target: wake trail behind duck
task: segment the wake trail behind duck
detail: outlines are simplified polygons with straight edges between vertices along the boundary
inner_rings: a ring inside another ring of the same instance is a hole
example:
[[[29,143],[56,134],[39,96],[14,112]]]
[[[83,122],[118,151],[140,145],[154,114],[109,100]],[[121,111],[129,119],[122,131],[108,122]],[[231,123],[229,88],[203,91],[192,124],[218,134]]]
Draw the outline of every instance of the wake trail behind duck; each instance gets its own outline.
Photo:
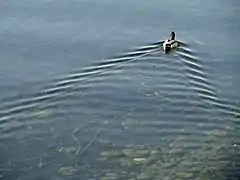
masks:
[[[176,53],[175,56],[179,61],[182,66],[185,70],[187,77],[192,89],[194,89],[201,98],[206,102],[225,111],[225,113],[231,114],[234,115],[239,115],[239,111],[236,105],[227,100],[225,100],[221,97],[219,97],[216,89],[213,84],[213,83],[210,79],[210,74],[206,72],[206,67],[199,58],[197,58],[195,54],[188,49],[186,45],[182,46]]]
[[[45,101],[51,101],[49,100],[59,96],[63,93],[65,93],[75,86],[75,84],[93,77],[100,76],[106,74],[115,69],[131,61],[133,61],[159,50],[160,46],[162,45],[163,41],[158,42],[154,43],[143,46],[124,54],[110,58],[108,58],[101,62],[94,63],[90,66],[82,69],[74,71],[71,73],[62,77],[54,79],[52,83],[49,86],[45,87],[43,91],[34,94],[29,97],[23,99],[21,98],[11,99],[11,101],[5,99],[2,104],[0,110],[0,122],[3,123],[9,119],[14,118],[17,114],[33,108]]]

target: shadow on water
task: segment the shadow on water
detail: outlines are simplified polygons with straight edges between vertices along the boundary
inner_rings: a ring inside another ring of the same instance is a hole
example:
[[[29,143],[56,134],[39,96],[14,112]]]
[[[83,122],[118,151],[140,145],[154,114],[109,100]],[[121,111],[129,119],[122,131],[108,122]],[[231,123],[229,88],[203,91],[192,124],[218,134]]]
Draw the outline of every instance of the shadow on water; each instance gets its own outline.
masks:
[[[63,77],[57,78],[44,87],[42,91],[23,98],[20,95],[14,98],[4,99],[0,109],[0,124],[1,140],[6,146],[0,145],[2,149],[0,173],[9,178],[20,176],[24,179],[34,179],[40,174],[44,177],[48,177],[57,172],[61,177],[57,175],[55,179],[63,179],[62,176],[76,179],[98,178],[102,176],[106,179],[128,179],[132,178],[143,179],[161,179],[167,177],[185,179],[199,177],[203,179],[217,179],[223,176],[221,168],[227,166],[226,161],[225,150],[230,149],[230,156],[234,156],[239,148],[235,147],[236,139],[229,139],[229,131],[235,132],[236,117],[240,115],[237,106],[229,101],[219,97],[210,74],[199,56],[186,43],[180,43],[180,47],[167,55],[160,51],[163,42],[159,41],[136,49],[124,54],[106,59],[78,71],[74,71]],[[7,151],[19,147],[18,153]],[[232,168],[227,173],[234,174],[236,169]],[[94,144],[99,148],[91,148]],[[238,162],[234,162],[235,166],[239,166]],[[19,168],[23,163],[25,167]],[[206,160],[212,157],[211,161]],[[218,165],[219,162],[224,164]],[[64,158],[61,154],[65,154]]]

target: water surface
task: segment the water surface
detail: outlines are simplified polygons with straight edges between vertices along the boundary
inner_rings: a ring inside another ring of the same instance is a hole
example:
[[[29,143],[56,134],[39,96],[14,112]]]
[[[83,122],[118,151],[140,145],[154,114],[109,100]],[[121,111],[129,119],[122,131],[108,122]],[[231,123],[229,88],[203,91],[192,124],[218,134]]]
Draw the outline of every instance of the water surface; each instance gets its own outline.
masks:
[[[239,103],[239,95],[240,85],[238,80],[239,54],[239,4],[238,0],[202,2],[198,0],[173,2],[159,1],[93,1],[76,0],[68,1],[41,1],[35,2],[27,0],[17,2],[11,0],[2,3],[0,10],[0,51],[1,55],[0,82],[1,101],[0,110],[0,151],[0,179],[95,179],[99,179],[109,172],[117,174],[117,179],[141,179],[141,174],[150,168],[152,173],[151,179],[168,178],[179,178],[226,179],[239,177]],[[152,165],[140,166],[132,163],[128,166],[122,162],[135,160],[128,157],[113,157],[105,160],[100,154],[107,151],[121,152],[125,148],[137,150],[142,149],[161,151],[161,155],[156,158]],[[181,46],[169,54],[164,54],[161,49],[162,43],[173,29]]]

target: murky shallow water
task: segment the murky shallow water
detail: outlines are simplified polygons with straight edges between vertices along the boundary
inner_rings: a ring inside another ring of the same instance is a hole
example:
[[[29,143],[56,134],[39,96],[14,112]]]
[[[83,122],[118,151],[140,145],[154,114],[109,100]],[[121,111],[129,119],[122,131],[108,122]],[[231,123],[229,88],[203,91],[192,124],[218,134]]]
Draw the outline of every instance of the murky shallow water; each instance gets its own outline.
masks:
[[[53,1],[25,2],[20,3],[12,1],[4,2],[1,8],[1,21],[3,25],[0,30],[2,63],[0,71],[1,77],[0,134],[1,132],[0,179],[113,179],[226,179],[239,177],[239,92],[238,70],[239,20],[238,16],[239,10],[237,1],[200,2],[196,0],[189,2],[161,2],[155,1],[151,3],[132,1],[128,2],[110,1],[97,2],[93,1],[85,1],[57,2]],[[179,48],[166,55],[161,50],[161,44],[173,28],[177,33],[177,37],[181,44]]]

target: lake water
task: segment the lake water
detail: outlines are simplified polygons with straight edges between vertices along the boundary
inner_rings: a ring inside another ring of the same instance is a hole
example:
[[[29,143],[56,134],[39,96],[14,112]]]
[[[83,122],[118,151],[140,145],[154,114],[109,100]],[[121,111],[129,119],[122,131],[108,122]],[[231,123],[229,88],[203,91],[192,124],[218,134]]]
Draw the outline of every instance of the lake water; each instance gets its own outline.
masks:
[[[202,1],[198,0],[178,1],[152,1],[86,0],[48,0],[32,1],[28,0],[16,1],[1,1],[0,12],[0,52],[1,56],[0,77],[0,180],[50,180],[76,179],[87,180],[176,180],[193,179],[200,180],[239,179],[240,175],[240,118],[240,89],[239,72],[240,62],[239,58],[240,36],[240,0]],[[181,46],[167,54],[163,53],[161,45],[171,31],[175,31]]]

